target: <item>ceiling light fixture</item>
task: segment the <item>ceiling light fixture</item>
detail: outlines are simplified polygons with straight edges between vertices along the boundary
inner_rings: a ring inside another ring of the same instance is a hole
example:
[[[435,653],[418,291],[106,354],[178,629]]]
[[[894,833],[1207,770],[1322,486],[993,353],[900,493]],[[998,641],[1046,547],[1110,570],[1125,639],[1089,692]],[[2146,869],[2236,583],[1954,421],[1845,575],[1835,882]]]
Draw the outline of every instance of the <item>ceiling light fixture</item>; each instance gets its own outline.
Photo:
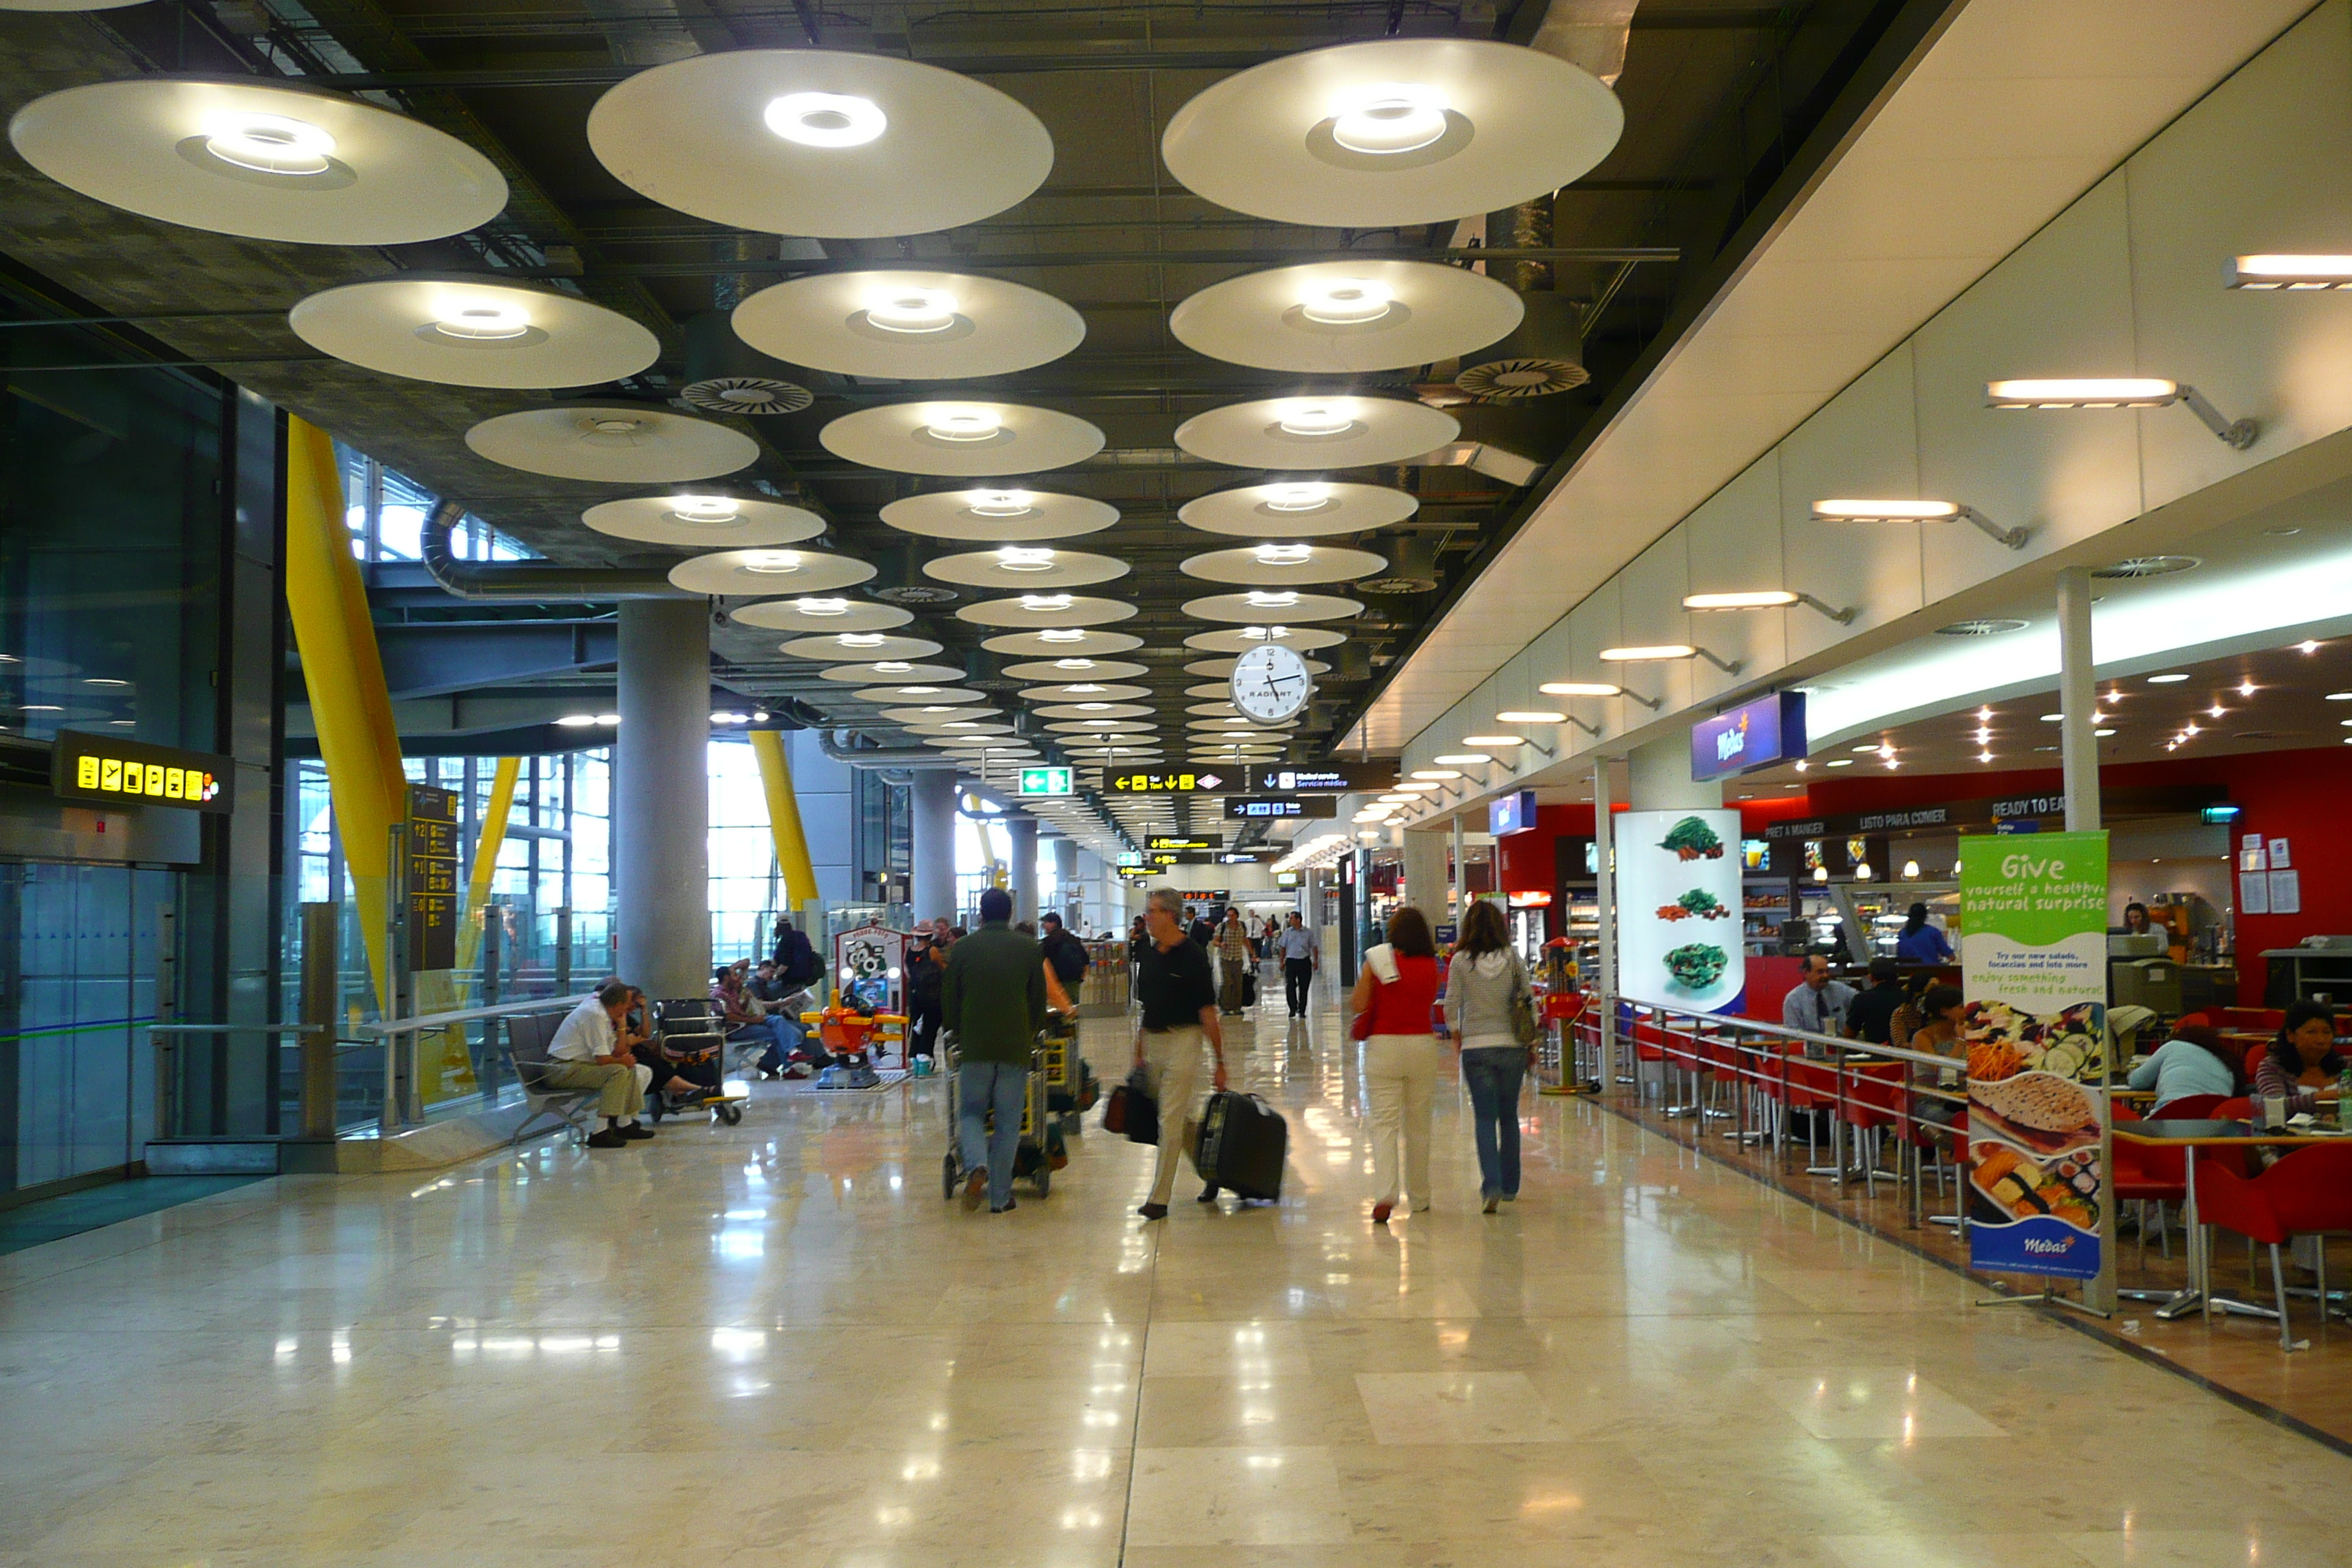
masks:
[[[1084,658],[1065,658],[1053,661],[1054,668],[1064,670],[1079,671],[1093,669],[1096,666],[1096,661]]]
[[[910,288],[887,291],[868,300],[864,310],[865,320],[877,329],[910,335],[921,335],[947,331],[956,325],[959,302],[953,294],[942,289]]]
[[[1287,409],[1277,419],[1277,428],[1284,434],[1301,437],[1330,437],[1345,433],[1353,426],[1354,421],[1344,412],[1326,405],[1310,404]]]
[[[845,633],[837,635],[835,639],[838,645],[845,648],[872,648],[885,645],[888,639],[883,633]]]
[[[1818,500],[1811,504],[1811,516],[1816,522],[1877,522],[1966,521],[2011,549],[2022,549],[2029,533],[2024,528],[2002,528],[1972,507],[1949,501],[1857,499]]]
[[[1066,611],[1074,605],[1073,596],[1067,594],[1028,594],[1021,596],[1018,602],[1022,610],[1037,613],[1052,613]]]
[[[966,409],[946,412],[936,416],[924,428],[926,433],[937,440],[968,444],[992,440],[1002,433],[1002,425],[994,415],[985,410]]]
[[[1497,722],[1538,724],[1566,722],[1568,717],[1564,712],[1546,710],[1506,710],[1497,712],[1495,716]]]
[[[477,300],[452,303],[437,308],[433,330],[442,335],[467,342],[492,342],[525,337],[532,328],[527,312],[517,303]]]
[[[2258,254],[2234,257],[2223,268],[2226,288],[2249,290],[2288,290],[2302,291],[2352,288],[2352,256],[2315,254]]]
[[[321,128],[296,119],[266,113],[242,112],[215,120],[205,128],[205,149],[216,158],[241,168],[269,174],[305,176],[327,173],[331,166],[337,139]]]
[[[1078,628],[1044,628],[1035,634],[1041,641],[1052,643],[1076,643],[1084,641],[1087,635],[1085,630]]]
[[[1529,744],[1526,737],[1514,734],[1482,734],[1464,736],[1464,743],[1468,745],[1491,748],[1514,748]]]
[[[999,566],[1004,571],[1028,573],[1052,570],[1056,553],[1052,548],[1007,545],[1000,547],[996,553]]]
[[[1459,752],[1440,754],[1433,758],[1433,762],[1441,765],[1481,765],[1492,763],[1495,759],[1489,754],[1483,752]]]
[[[740,504],[734,498],[720,496],[681,495],[671,499],[670,512],[675,519],[691,524],[706,526],[723,524],[737,521],[740,516]]]
[[[2148,676],[2146,680],[2149,684],[2171,684],[2183,682],[2189,679],[2187,673],[2174,672]]]
[[[1308,283],[1299,305],[1300,313],[1307,321],[1326,325],[1362,325],[1377,321],[1391,313],[1394,298],[1392,290],[1383,284],[1364,279],[1320,279]]]
[[[1256,545],[1254,553],[1258,564],[1274,567],[1301,565],[1308,563],[1313,559],[1313,546],[1302,543],[1269,543]]]
[[[1029,515],[1036,510],[1034,493],[1023,490],[982,491],[974,496],[967,510],[978,517],[1007,518]]]
[[[847,614],[851,606],[846,598],[803,597],[793,601],[795,610],[804,616],[818,617],[838,616]]]
[[[875,672],[882,674],[903,674],[910,672],[913,668],[911,663],[901,660],[882,660],[875,663],[872,668]]]
[[[1270,590],[1251,589],[1244,595],[1244,600],[1252,608],[1294,608],[1299,602],[1299,595],[1294,590]]]
[[[1443,92],[1423,84],[1381,82],[1365,84],[1348,90],[1330,103],[1331,139],[1347,151],[1378,156],[1401,154],[1416,151],[1442,140],[1448,129],[1448,104]]]
[[[1857,614],[1854,608],[1837,609],[1810,594],[1780,589],[1692,594],[1682,598],[1683,608],[1695,611],[1714,611],[1789,606],[1801,604],[1818,611],[1839,625],[1851,624]]]
[[[1736,675],[1743,668],[1744,661],[1725,661],[1706,649],[1691,645],[1672,644],[1668,645],[1632,645],[1601,649],[1596,657],[1605,662],[1658,662],[1699,658],[1727,674]]]
[[[2251,447],[2259,437],[2260,425],[2250,418],[2231,422],[2192,385],[2158,378],[2061,378],[1992,381],[1986,384],[1987,406],[1999,409],[2042,410],[2153,409],[2180,404],[2186,406],[2221,440],[2240,451]]]
[[[741,563],[746,571],[761,574],[785,574],[799,572],[804,561],[801,552],[791,551],[757,551],[746,552]]]
[[[1416,780],[1454,780],[1465,776],[1457,770],[1433,768],[1412,771],[1410,777]]]
[[[763,113],[764,122],[775,135],[800,145],[831,149],[852,147],[872,142],[883,134],[888,124],[887,114],[870,100],[853,96],[810,91],[784,94],[768,103]]]

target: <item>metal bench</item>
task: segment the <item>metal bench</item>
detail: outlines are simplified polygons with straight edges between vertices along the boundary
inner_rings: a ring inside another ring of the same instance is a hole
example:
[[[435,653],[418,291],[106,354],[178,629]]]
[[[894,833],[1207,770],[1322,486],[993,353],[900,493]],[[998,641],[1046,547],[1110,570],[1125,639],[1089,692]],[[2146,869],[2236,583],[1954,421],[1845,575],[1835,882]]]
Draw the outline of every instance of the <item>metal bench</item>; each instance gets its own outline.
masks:
[[[552,1087],[542,1084],[542,1072],[551,1063],[548,1051],[562,1016],[552,1012],[509,1016],[506,1020],[506,1050],[530,1114],[515,1130],[509,1145],[519,1145],[542,1118],[551,1118],[570,1131],[575,1143],[583,1143],[593,1130],[593,1110],[600,1097],[598,1089]]]

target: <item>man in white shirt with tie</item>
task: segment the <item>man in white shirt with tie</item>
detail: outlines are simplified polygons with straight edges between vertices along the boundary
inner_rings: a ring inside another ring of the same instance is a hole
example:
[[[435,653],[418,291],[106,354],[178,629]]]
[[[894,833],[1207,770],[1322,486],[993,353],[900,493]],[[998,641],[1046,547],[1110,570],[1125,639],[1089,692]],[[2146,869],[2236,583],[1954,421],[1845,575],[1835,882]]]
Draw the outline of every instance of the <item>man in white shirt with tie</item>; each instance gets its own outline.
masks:
[[[1843,1037],[1847,1009],[1857,994],[1852,987],[1831,978],[1828,959],[1818,954],[1806,957],[1801,982],[1784,997],[1781,1024],[1784,1027],[1815,1034]],[[1808,1055],[1825,1055],[1820,1047],[1808,1047]]]

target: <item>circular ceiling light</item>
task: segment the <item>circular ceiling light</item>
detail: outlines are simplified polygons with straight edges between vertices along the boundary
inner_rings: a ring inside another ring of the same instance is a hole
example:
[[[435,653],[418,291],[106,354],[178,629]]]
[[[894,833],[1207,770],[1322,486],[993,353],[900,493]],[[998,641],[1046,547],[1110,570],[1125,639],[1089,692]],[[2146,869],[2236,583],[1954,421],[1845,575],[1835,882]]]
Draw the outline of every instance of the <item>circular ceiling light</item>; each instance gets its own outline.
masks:
[[[1074,681],[1114,681],[1129,679],[1150,673],[1148,666],[1137,662],[1077,656],[1016,663],[1005,666],[1002,674],[1015,680],[1039,680],[1059,685]]]
[[[922,494],[887,503],[880,510],[881,521],[894,528],[924,536],[969,541],[1009,542],[1058,539],[1097,531],[1114,525],[1120,515],[1116,508],[1089,498],[1015,489],[975,489]]]
[[[1430,452],[1457,437],[1460,426],[1453,417],[1416,403],[1384,398],[1338,396],[1329,398],[1284,397],[1232,405],[1192,416],[1174,431],[1175,445],[1195,457],[1236,467],[1268,468],[1340,468],[1403,461]]]
[[[298,86],[248,80],[146,77],[67,89],[35,100],[17,111],[8,126],[12,144],[37,171],[85,196],[141,216],[198,229],[265,240],[353,246],[420,243],[463,232],[494,219],[506,205],[508,187],[494,164],[463,142],[422,122],[356,99]]]
[[[870,661],[833,665],[817,672],[825,681],[869,687],[877,682],[919,683],[961,680],[965,673],[961,666],[924,664],[903,659],[879,659]],[[929,693],[919,693],[922,700],[929,700]]]
[[[1127,652],[1143,647],[1143,638],[1132,634],[1071,626],[1029,631],[1006,633],[984,638],[981,646],[987,651],[1026,658],[1058,659],[1082,655],[1098,660],[1101,656]]]
[[[1403,490],[1369,484],[1310,480],[1265,483],[1217,491],[1185,502],[1177,518],[1188,527],[1213,533],[1253,537],[1279,536],[1296,537],[1366,531],[1412,518],[1418,507],[1417,498]]]
[[[1103,448],[1104,436],[1096,426],[1073,416],[1012,404],[928,402],[893,405],[862,410],[832,420],[818,433],[821,443],[837,457],[872,468],[898,472],[972,477],[1055,469],[1084,460]]]
[[[653,543],[748,548],[788,544],[817,537],[824,531],[824,520],[805,510],[769,500],[709,494],[680,493],[604,501],[583,510],[581,520],[591,529],[607,536]]]
[[[1034,710],[1041,719],[1055,721],[1081,720],[1117,722],[1150,716],[1154,710],[1147,705],[1091,700],[1078,703],[1055,703],[1039,706]]]
[[[1282,268],[1228,279],[1187,297],[1171,312],[1169,330],[1187,346],[1213,359],[1255,367],[1306,373],[1341,374],[1414,366],[1459,356],[1499,341],[1519,325],[1525,310],[1518,294],[1501,283],[1458,268],[1423,262],[1366,259]]]
[[[983,601],[958,608],[957,618],[975,625],[1011,627],[1045,627],[1066,632],[1129,619],[1139,612],[1136,605],[1113,599],[1055,593],[1024,595],[1018,598]],[[1046,637],[1047,645],[1063,640]],[[1065,647],[1082,639],[1067,639]]]
[[[1012,545],[994,550],[946,555],[926,562],[921,569],[928,577],[960,585],[1012,589],[1084,586],[1108,582],[1129,574],[1128,563],[1111,556],[1034,546]]]
[[[557,290],[479,278],[434,278],[408,273],[314,293],[287,313],[287,325],[310,347],[373,372],[452,385],[495,385],[499,388],[553,388],[557,385],[593,385],[636,374],[661,356],[661,340],[624,314]]]
[[[732,312],[733,329],[746,343],[774,359],[843,374],[925,381],[1009,374],[1057,360],[1077,347],[1087,335],[1084,319],[1069,306],[1042,291],[992,278],[918,270],[824,273],[793,279],[753,293]]]
[[[717,595],[811,595],[867,581],[875,575],[875,568],[867,563],[835,553],[795,550],[747,549],[713,552],[678,563],[667,573],[670,583],[687,593]]]
[[[1181,667],[1186,673],[1213,679],[1216,685],[1187,689],[1187,695],[1223,695],[1230,692],[1229,679],[1236,662],[1236,657],[1220,657],[1188,661]],[[1309,671],[1317,675],[1328,674],[1333,667],[1323,661],[1308,658],[1304,660]],[[1294,641],[1286,645],[1296,650],[1303,645]],[[1219,637],[1231,635],[1225,632],[1204,635]]]
[[[710,478],[744,468],[757,459],[759,448],[751,437],[725,426],[641,405],[580,405],[530,410],[492,417],[468,429],[465,442],[477,455],[507,467],[556,478],[616,482],[675,482]]]
[[[1205,581],[1228,584],[1310,584],[1357,581],[1386,568],[1385,558],[1366,551],[1322,546],[1272,543],[1254,547],[1213,551],[1186,558],[1179,566],[1183,574]]]
[[[913,619],[910,612],[894,605],[822,595],[768,600],[734,608],[729,614],[732,624],[772,630],[866,636],[907,625]],[[826,657],[842,657],[838,652]]]
[[[2095,579],[2110,580],[2132,580],[2175,574],[2191,570],[2202,564],[2202,558],[2187,555],[2160,554],[2128,558],[2106,566],[2091,569],[2089,575]]]
[[[1285,623],[1307,623],[1345,618],[1360,614],[1364,606],[1357,600],[1331,595],[1251,590],[1247,593],[1213,595],[1185,601],[1181,614],[1195,620],[1264,624],[1277,613]]]
[[[1052,140],[1035,116],[1003,93],[963,76],[896,57],[809,49],[740,49],[694,56],[638,72],[607,91],[588,115],[587,138],[597,158],[623,184],[667,207],[734,228],[826,238],[875,237],[929,233],[972,223],[1017,204],[1040,185],[1054,163]]]
[[[1614,94],[1582,68],[1531,48],[1484,40],[1402,37],[1343,45],[1290,55],[1223,79],[1192,98],[1171,118],[1160,149],[1170,171],[1189,189],[1217,205],[1253,216],[1314,226],[1366,227],[1434,222],[1514,206],[1565,186],[1601,163],[1622,133],[1623,112]]]
[[[1083,681],[1070,684],[1051,684],[1024,688],[1017,694],[1024,700],[1035,703],[1055,703],[1078,701],[1124,702],[1150,697],[1153,689],[1141,685]]]
[[[1252,625],[1190,634],[1184,639],[1184,647],[1202,652],[1236,655],[1273,640],[1295,651],[1301,652],[1339,645],[1347,640],[1345,634],[1335,630],[1307,626],[1272,628]],[[1279,635],[1269,637],[1269,631],[1278,631]]]

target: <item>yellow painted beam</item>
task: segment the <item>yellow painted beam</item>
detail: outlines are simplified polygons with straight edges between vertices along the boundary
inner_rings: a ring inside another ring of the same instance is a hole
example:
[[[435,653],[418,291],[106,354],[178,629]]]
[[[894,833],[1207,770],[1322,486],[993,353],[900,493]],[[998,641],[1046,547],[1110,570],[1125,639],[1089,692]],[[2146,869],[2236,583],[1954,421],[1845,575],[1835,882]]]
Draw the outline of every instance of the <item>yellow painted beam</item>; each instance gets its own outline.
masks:
[[[520,758],[499,758],[471,864],[464,916],[457,931],[457,973],[468,973],[474,970],[478,961],[492,883],[519,781]]]
[[[488,898],[519,778],[520,758],[500,758],[498,763],[476,845],[461,920],[457,933],[455,967],[452,971],[425,973],[417,977],[417,1005],[421,1012],[447,1011],[487,1003],[487,998],[474,981],[483,940],[483,923],[489,912]],[[429,1037],[440,1055],[437,1064],[422,1059],[419,1068],[429,1103],[475,1091],[478,1087],[465,1026],[452,1026]],[[496,1025],[478,1026],[494,1032]]]
[[[286,592],[289,614],[380,1009],[389,1001],[385,938],[389,834],[405,817],[407,784],[379,653],[346,519],[345,501],[331,437],[298,417],[289,417],[287,458]]]
[[[774,731],[751,731],[748,737],[761,771],[776,857],[784,883],[787,906],[795,911],[819,895],[782,733]]]

